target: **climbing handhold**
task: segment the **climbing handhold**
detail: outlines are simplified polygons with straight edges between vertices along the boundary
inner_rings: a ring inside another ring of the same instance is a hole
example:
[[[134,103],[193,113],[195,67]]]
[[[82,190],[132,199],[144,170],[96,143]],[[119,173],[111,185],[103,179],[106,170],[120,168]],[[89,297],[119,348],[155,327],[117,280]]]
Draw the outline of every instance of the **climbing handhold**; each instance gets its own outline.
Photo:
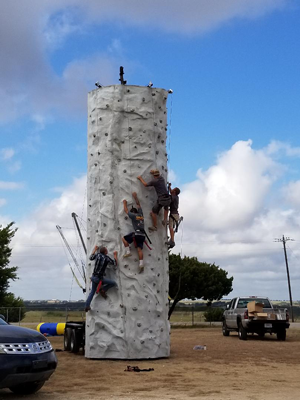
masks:
[[[132,127],[130,127],[129,126],[128,131],[132,131]]]
[[[141,323],[137,323],[137,326],[140,327],[141,327]]]
[[[157,156],[159,153],[159,151],[156,151]]]
[[[103,223],[103,226],[106,227],[107,226],[106,223]]]
[[[105,196],[106,194],[106,192],[102,192],[102,195]]]
[[[108,133],[105,133],[105,136],[108,136]]]
[[[137,311],[137,307],[133,307],[132,309],[133,311]]]
[[[161,140],[162,145],[164,142],[164,140]]]
[[[157,126],[157,123],[155,121],[154,126]]]

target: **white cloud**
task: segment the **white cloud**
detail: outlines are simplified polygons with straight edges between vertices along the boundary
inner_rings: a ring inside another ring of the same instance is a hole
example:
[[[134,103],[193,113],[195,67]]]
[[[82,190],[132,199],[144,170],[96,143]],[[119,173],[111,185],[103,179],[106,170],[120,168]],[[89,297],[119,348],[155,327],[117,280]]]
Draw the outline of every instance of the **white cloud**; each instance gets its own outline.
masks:
[[[15,154],[15,150],[11,148],[4,148],[0,150],[0,159],[4,161],[10,160],[14,155]]]
[[[85,33],[85,29],[91,24],[113,23],[137,26],[141,29],[158,28],[162,31],[198,34],[214,29],[229,21],[239,18],[255,18],[289,4],[289,0],[189,0],[188,3],[177,0],[172,1],[172,12],[170,12],[170,2],[166,0],[155,0],[151,2],[142,2],[138,0],[127,1],[125,6],[122,0],[92,0],[84,3],[80,0],[31,0],[24,2],[11,1],[1,3],[0,24],[0,41],[1,55],[0,78],[0,122],[7,122],[27,114],[49,115],[53,110],[63,113],[71,111],[75,114],[85,111],[86,93],[98,79],[103,85],[115,82],[110,72],[116,70],[121,63],[99,52],[87,60],[72,60],[66,67],[61,77],[57,75],[50,66],[49,51],[61,45],[66,38],[75,32]],[[116,55],[122,53],[120,42],[116,39],[109,48]],[[127,69],[134,61],[126,60]]]
[[[24,186],[24,184],[23,183],[15,182],[0,181],[0,190],[18,190],[23,188]]]
[[[266,149],[258,150],[252,150],[251,141],[245,142],[240,141],[234,144],[230,149],[219,156],[216,163],[207,170],[198,172],[198,179],[184,186],[180,195],[180,214],[184,216],[184,221],[176,237],[176,245],[174,252],[182,251],[182,255],[195,256],[200,260],[215,263],[229,272],[229,276],[234,275],[234,295],[268,295],[272,298],[288,298],[283,251],[282,244],[275,242],[275,238],[282,238],[282,234],[294,238],[296,242],[289,242],[290,268],[293,280],[300,280],[300,274],[298,242],[300,241],[300,215],[296,208],[286,209],[284,202],[280,208],[279,201],[269,204],[268,200],[279,175],[286,171],[285,167],[276,163]],[[284,190],[290,203],[296,206],[300,206],[300,182],[292,182]]]
[[[4,198],[0,198],[0,207],[6,204],[6,200]]]
[[[252,149],[250,140],[248,141],[240,141],[234,144],[230,150],[220,155],[216,164],[206,171],[199,170],[197,174],[198,179],[184,186],[181,196],[182,202],[184,204],[183,209],[189,224],[192,229],[197,229],[200,225],[206,229],[219,230],[224,230],[247,224],[251,221],[263,204],[264,199],[270,189],[272,183],[280,172],[280,166],[262,151],[256,151]]]
[[[295,182],[291,182],[282,189],[283,196],[285,197],[286,201],[288,201],[291,205],[299,210],[300,206],[300,181],[293,181]]]
[[[289,157],[300,157],[300,147],[293,147],[289,144],[284,142],[278,141],[271,141],[269,145],[267,146],[266,151],[268,155],[275,155],[279,154],[280,155],[282,154]]]
[[[168,172],[168,181],[172,183],[172,187],[175,187],[176,183],[177,185],[178,179],[178,178],[174,170],[173,169],[169,169]]]
[[[86,188],[86,175],[81,178],[77,179],[68,187],[63,189],[60,196],[50,201],[42,203],[29,217],[21,221],[16,221],[18,231],[13,241],[13,251],[11,264],[19,266],[18,274],[21,279],[11,284],[13,291],[27,299],[59,298],[64,299],[69,299],[72,280],[72,276],[68,263],[71,260],[64,248],[62,240],[55,226],[60,225],[68,242],[78,259],[86,261],[80,245],[78,248],[77,238],[74,232],[71,214],[73,211],[80,217],[86,220],[86,216],[84,204],[84,196]],[[73,282],[72,296],[77,299],[84,297],[80,288]]]

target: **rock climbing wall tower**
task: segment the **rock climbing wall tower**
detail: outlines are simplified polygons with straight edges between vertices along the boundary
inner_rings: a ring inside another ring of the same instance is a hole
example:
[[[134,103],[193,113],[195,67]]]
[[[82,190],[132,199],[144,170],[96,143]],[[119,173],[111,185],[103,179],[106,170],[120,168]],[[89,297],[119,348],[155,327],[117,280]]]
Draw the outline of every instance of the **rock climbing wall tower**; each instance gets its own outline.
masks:
[[[168,312],[168,252],[166,244],[167,233],[161,222],[163,218],[163,209],[158,218],[158,231],[148,235],[152,242],[150,251],[144,244],[144,272],[139,274],[137,250],[131,245],[132,257],[122,258],[125,253],[121,238],[133,230],[131,221],[123,210],[123,199],[127,199],[129,210],[134,202],[132,192],[137,192],[145,218],[145,229],[152,225],[149,213],[157,198],[154,188],[146,188],[136,179],[140,174],[147,182],[152,179],[149,170],[159,168],[167,183],[167,154],[166,150],[167,116],[166,107],[168,92],[157,88],[122,85],[115,85],[96,89],[88,94],[88,230],[87,234],[88,256],[92,251],[95,245],[106,246],[111,257],[114,250],[118,251],[119,263],[117,269],[107,268],[106,276],[116,281],[119,287],[110,289],[106,300],[99,295],[95,295],[86,319],[86,342],[85,353],[87,358],[138,359],[168,357],[170,350]],[[87,288],[90,288],[89,278],[92,274],[94,262],[87,261]]]

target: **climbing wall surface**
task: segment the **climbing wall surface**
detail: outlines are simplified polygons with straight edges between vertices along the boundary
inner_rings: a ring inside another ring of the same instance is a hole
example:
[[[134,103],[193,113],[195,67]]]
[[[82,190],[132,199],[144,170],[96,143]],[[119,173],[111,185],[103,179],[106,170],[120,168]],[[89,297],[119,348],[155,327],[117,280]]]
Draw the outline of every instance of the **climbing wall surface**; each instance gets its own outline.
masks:
[[[168,253],[166,244],[167,233],[161,222],[163,218],[163,209],[158,218],[158,231],[148,235],[152,242],[151,251],[144,244],[144,272],[139,273],[137,250],[131,244],[131,257],[123,258],[125,252],[121,237],[133,231],[131,221],[125,213],[123,207],[123,199],[127,199],[129,211],[134,202],[132,192],[137,192],[145,218],[145,229],[152,225],[149,213],[157,198],[154,188],[146,188],[136,179],[140,174],[147,182],[152,179],[149,170],[159,168],[167,183],[167,157],[166,148],[167,116],[166,105],[168,92],[162,89],[134,86],[116,85],[97,89],[89,93],[88,104],[88,228],[87,236],[89,255],[96,244],[106,246],[111,257],[114,250],[118,251],[119,264],[117,268],[107,268],[106,278],[114,279],[119,287],[110,289],[106,300],[99,295],[95,295],[86,319],[86,342],[85,355],[90,358],[138,359],[168,357],[170,352],[168,312]],[[87,261],[87,288],[90,288],[89,278],[93,273],[94,262]]]

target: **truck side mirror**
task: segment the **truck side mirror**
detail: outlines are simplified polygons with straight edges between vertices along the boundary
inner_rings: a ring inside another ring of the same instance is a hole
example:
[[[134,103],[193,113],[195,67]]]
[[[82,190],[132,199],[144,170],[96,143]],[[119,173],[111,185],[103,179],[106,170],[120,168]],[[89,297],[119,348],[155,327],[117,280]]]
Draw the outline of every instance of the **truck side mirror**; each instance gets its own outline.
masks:
[[[230,308],[230,304],[227,304],[226,306],[226,310],[228,310]]]

